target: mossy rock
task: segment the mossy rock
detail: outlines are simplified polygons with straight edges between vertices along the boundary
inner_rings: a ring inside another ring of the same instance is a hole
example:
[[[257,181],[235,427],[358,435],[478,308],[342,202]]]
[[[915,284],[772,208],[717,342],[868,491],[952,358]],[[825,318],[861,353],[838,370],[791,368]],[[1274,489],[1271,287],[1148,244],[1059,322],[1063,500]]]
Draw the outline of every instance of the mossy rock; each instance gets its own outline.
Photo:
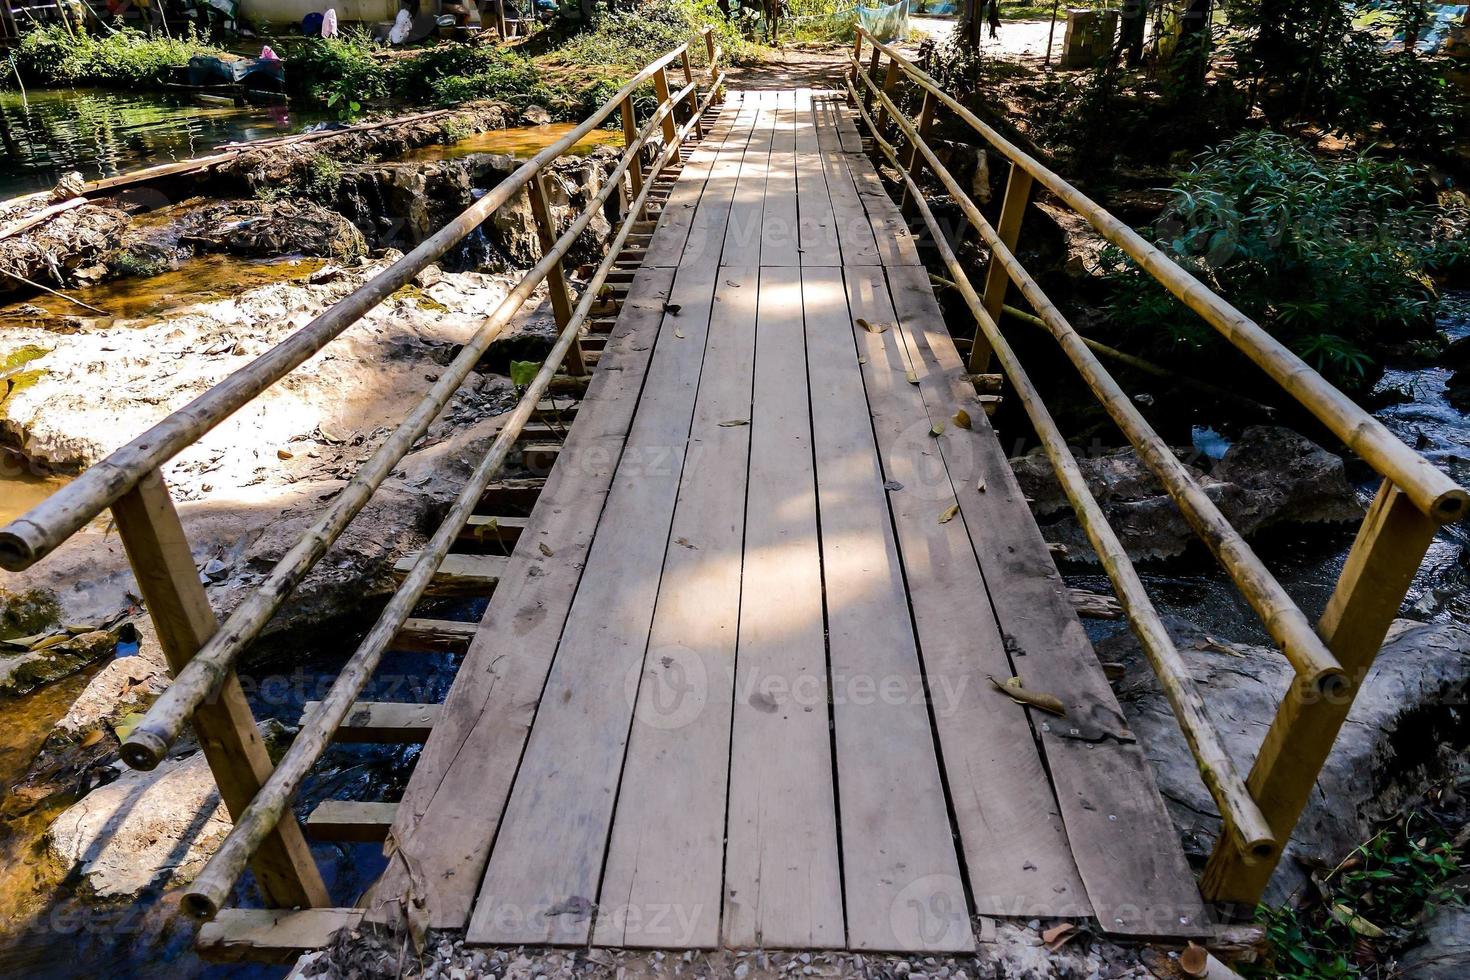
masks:
[[[0,588],[0,640],[36,635],[48,631],[60,622],[61,609],[56,595],[49,590],[37,589],[16,593]]]

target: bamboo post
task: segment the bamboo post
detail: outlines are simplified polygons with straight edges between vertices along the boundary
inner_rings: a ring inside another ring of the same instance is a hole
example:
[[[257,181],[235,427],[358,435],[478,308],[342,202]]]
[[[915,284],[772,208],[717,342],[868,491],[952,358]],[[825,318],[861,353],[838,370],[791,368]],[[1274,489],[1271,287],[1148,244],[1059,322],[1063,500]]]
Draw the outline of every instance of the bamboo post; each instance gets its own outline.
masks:
[[[931,93],[925,90],[917,123],[917,131],[920,139],[927,141],[932,129],[937,102]],[[914,185],[918,186],[926,161],[919,151],[918,147],[916,143],[910,145],[904,168],[914,177]],[[906,182],[903,190],[901,209],[905,216],[912,216],[914,209],[911,200],[909,187]],[[984,148],[980,148],[979,152],[984,153]]]
[[[202,585],[181,522],[160,472],[154,470],[112,505],[113,517],[172,674],[178,675],[218,627]],[[193,726],[225,804],[233,820],[238,820],[270,775],[273,767],[237,677],[231,671],[215,699],[201,704],[192,715]],[[300,828],[294,819],[281,820],[251,862],[266,901],[274,907],[326,907],[332,903]]]
[[[625,145],[625,149],[632,146],[639,137],[632,97],[630,95],[621,101],[621,116]],[[643,186],[643,169],[640,150],[634,157],[629,166],[632,194],[635,199],[639,196]]]
[[[1264,739],[1247,783],[1279,840],[1288,840],[1315,786],[1316,779],[1439,525],[1422,511],[1392,481],[1384,480],[1360,529],[1317,630],[1348,673],[1345,686],[1333,696],[1324,696],[1295,682],[1287,692]],[[1268,885],[1275,863],[1250,865],[1223,836],[1206,866],[1201,883],[1205,899],[1255,906]]]
[[[544,174],[539,171],[528,185],[531,208],[536,224],[543,256],[552,253],[558,237],[551,214]],[[550,300],[558,330],[564,329],[572,317],[573,305],[567,285],[562,261],[558,256],[546,278]],[[570,344],[565,363],[568,374],[584,376],[587,372],[579,337]]]
[[[711,68],[711,74],[713,77],[713,70],[716,60],[716,48],[712,28],[706,27],[701,32],[706,48],[708,60]]]
[[[1013,162],[1011,168],[996,230],[1005,248],[1014,254],[1033,184],[1033,177]],[[984,309],[994,319],[999,319],[1010,282],[1010,278],[1000,258],[993,252],[988,266],[983,295]],[[990,351],[977,335],[977,342],[971,349],[969,363],[972,372],[983,372],[989,363]]]
[[[881,50],[875,43],[867,74],[870,79],[876,78],[878,69],[881,63]],[[872,97],[871,90],[865,87],[863,94],[863,104],[865,108],[871,109],[872,101]]]
[[[505,14],[505,0],[492,0],[495,4],[496,22],[497,28],[501,41],[504,42],[508,40],[507,27],[507,20]]]
[[[863,33],[860,26],[855,32],[855,37],[852,57],[853,65],[849,73],[852,81],[855,87],[857,81],[857,77],[862,59],[862,43]]]
[[[656,95],[660,105],[668,105],[670,101],[670,92],[666,67],[660,67],[653,75]],[[677,139],[676,123],[672,109],[663,117],[662,130],[666,145],[674,145]]]
[[[691,97],[684,107],[687,109],[686,116],[695,119],[694,130],[697,138],[703,138],[703,127],[697,112],[697,89],[692,89]],[[694,85],[694,80],[689,52],[686,47],[682,55],[682,65],[686,86]]]

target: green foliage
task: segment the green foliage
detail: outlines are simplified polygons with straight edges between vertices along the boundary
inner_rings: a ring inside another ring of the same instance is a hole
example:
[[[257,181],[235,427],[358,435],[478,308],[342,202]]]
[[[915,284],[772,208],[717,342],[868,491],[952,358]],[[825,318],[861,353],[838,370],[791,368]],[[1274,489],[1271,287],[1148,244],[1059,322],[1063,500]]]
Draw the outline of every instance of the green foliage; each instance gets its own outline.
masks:
[[[539,372],[542,366],[542,362],[535,362],[512,360],[510,364],[510,378],[512,385],[518,389],[523,389],[531,383]]]
[[[375,46],[362,30],[349,28],[336,38],[311,38],[294,47],[289,58],[288,81],[291,86],[326,104],[333,94],[344,93],[360,103],[387,98],[391,93],[391,72],[388,62],[375,56]]]
[[[1386,955],[1412,942],[1420,923],[1437,907],[1464,901],[1455,880],[1466,872],[1464,859],[1446,828],[1411,814],[1397,819],[1356,850],[1320,882],[1320,900],[1306,908],[1260,908],[1258,918],[1266,928],[1271,955],[1248,975],[1286,980],[1344,980],[1365,975],[1358,960],[1373,962],[1389,959]]]
[[[1276,127],[1301,118],[1314,119],[1348,132],[1382,135],[1411,149],[1441,150],[1454,128],[1454,99],[1444,75],[1445,59],[1427,58],[1412,50],[1384,51],[1379,35],[1353,24],[1354,5],[1337,0],[1263,0],[1231,6],[1231,20],[1241,33],[1231,47],[1240,71],[1249,80],[1257,103]],[[1415,0],[1386,0],[1392,21],[1399,27],[1423,22],[1423,4]]]
[[[303,184],[303,189],[310,198],[321,202],[328,203],[334,200],[342,180],[343,170],[337,160],[325,154],[315,153],[308,162],[306,174]]]
[[[151,37],[132,29],[124,29],[102,37],[95,37],[83,31],[73,32],[60,23],[33,28],[24,34],[16,51],[16,61],[23,78],[35,85],[103,84],[130,85],[163,81],[171,67],[185,65],[191,57],[198,55],[217,55],[225,53],[207,44],[191,25],[182,37]]]
[[[1271,133],[1241,135],[1208,153],[1176,182],[1170,207],[1153,231],[1160,249],[1259,323],[1340,385],[1360,389],[1376,378],[1376,353],[1408,344],[1431,329],[1438,298],[1425,270],[1465,254],[1465,242],[1446,236],[1440,209],[1417,201],[1412,168],[1359,155],[1331,161],[1318,159],[1291,138]],[[1176,355],[1209,359],[1215,342],[1212,330],[1114,249],[1104,252],[1103,266],[1116,290],[1109,308],[1110,320],[1148,345],[1165,339]]]
[[[440,139],[445,145],[457,143],[473,135],[473,130],[469,125],[457,118],[451,118],[440,124]]]
[[[696,35],[705,26],[713,27],[715,41],[723,47],[727,58],[738,59],[749,56],[754,48],[734,24],[725,18],[713,0],[643,0],[630,9],[608,10],[601,7],[589,26],[548,52],[549,59],[568,64],[637,69],[682,43],[691,41],[691,60],[702,65],[707,56]]]

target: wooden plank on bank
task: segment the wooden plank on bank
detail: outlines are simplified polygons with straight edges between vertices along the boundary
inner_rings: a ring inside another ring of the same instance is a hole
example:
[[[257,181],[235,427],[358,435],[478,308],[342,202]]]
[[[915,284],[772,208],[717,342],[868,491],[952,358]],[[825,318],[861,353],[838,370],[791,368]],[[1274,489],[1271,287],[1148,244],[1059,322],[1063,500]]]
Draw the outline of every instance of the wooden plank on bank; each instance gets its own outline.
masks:
[[[594,943],[618,947],[710,948],[718,946],[720,917],[733,676],[739,616],[758,280],[758,270],[725,268],[720,273],[704,362],[719,369],[703,372],[684,471],[640,686],[599,904]]]
[[[973,453],[970,474],[987,485],[985,493],[959,493],[958,502],[1003,633],[1011,639],[1013,664],[1026,687],[1058,696],[1068,710],[1065,720],[1036,719],[1075,861],[1093,910],[1105,932],[1141,936],[1197,936],[1205,922],[1204,906],[1143,752],[1134,741],[1008,463],[1002,453]],[[931,417],[946,418],[974,402],[974,394],[922,268],[888,267],[900,329]],[[959,435],[994,438],[984,414],[971,413],[974,433],[949,430],[936,441],[952,470],[969,453]],[[1000,694],[996,711],[1008,706]]]
[[[491,594],[505,571],[507,559],[503,556],[452,553],[447,555],[433,575],[426,593],[430,596],[487,596]],[[409,574],[418,558],[418,553],[411,553],[394,564],[394,574],[401,579]]]
[[[954,846],[903,573],[898,556],[853,333],[842,269],[806,266],[801,273],[832,694],[848,949],[954,952],[974,949],[964,887]]]
[[[723,943],[734,947],[837,948],[845,937],[827,700],[828,684],[822,616],[822,592],[799,270],[792,268],[761,269],[742,596],[732,740]]]
[[[644,267],[640,271],[563,450],[564,463],[552,471],[447,697],[441,720],[422,753],[400,805],[392,836],[403,857],[393,860],[368,895],[368,904],[376,921],[400,922],[404,897],[425,903],[434,928],[465,927],[510,787],[626,436],[660,330],[673,272]]]
[[[196,941],[196,949],[205,960],[220,962],[252,961],[289,964],[303,953],[324,948],[330,944],[339,929],[356,929],[366,913],[363,909],[322,907],[301,910],[224,908],[213,919],[201,925]]]
[[[324,800],[316,806],[308,816],[305,826],[307,834],[315,840],[337,842],[379,842],[385,839],[396,815],[397,803],[336,800]]]
[[[708,265],[678,270],[636,415],[557,651],[526,750],[466,934],[476,943],[587,943],[633,708],[625,686],[642,671],[700,379],[718,269]]]
[[[339,728],[333,733],[332,740],[337,743],[410,744],[427,740],[440,716],[442,705],[426,703],[384,702],[359,701],[353,704]],[[303,725],[322,702],[313,700],[305,702],[299,723]]]
[[[883,268],[847,268],[848,300],[870,408],[902,560],[954,814],[976,913],[991,916],[1039,914],[1087,916],[1091,910],[1077,872],[1050,780],[1026,712],[995,698],[989,677],[1004,679],[1013,673],[963,517],[944,518],[957,505],[958,493],[980,493],[967,456],[951,474],[930,433],[935,421],[954,427],[954,418],[931,418],[919,388],[907,381],[912,367],[904,339],[893,326],[876,333],[858,324],[893,325],[896,321]],[[971,452],[1001,454],[1000,446],[977,431],[966,443]]]

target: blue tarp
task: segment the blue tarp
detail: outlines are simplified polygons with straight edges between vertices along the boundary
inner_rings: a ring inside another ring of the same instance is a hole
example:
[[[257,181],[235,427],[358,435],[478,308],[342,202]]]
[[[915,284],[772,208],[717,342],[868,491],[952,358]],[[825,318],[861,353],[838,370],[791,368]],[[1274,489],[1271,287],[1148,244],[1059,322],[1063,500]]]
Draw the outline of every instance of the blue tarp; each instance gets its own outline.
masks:
[[[890,41],[903,38],[907,34],[908,28],[909,0],[900,0],[900,2],[889,6],[870,8],[859,5],[857,11],[859,22],[868,32],[881,41]]]

